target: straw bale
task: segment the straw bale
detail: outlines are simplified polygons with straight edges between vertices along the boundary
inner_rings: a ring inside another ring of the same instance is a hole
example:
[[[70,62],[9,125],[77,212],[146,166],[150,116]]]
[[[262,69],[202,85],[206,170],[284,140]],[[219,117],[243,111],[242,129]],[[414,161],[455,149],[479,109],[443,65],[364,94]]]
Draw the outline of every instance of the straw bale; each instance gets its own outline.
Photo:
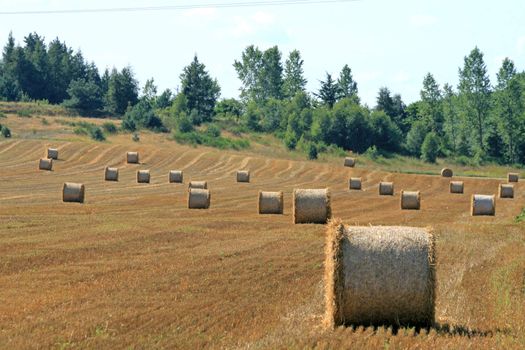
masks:
[[[209,189],[190,188],[188,194],[188,209],[208,209],[210,205],[211,195]]]
[[[362,182],[360,177],[351,177],[349,180],[349,189],[352,190],[361,190],[362,186]]]
[[[250,182],[250,172],[247,170],[239,170],[238,172],[237,170],[236,176],[237,182]]]
[[[150,183],[150,170],[138,170],[137,173],[137,182],[140,183]]]
[[[453,172],[452,169],[448,168],[443,168],[441,171],[441,176],[444,177],[451,177],[453,176]]]
[[[293,218],[295,224],[304,223],[312,223],[325,224],[331,217],[331,198],[329,189],[295,189],[293,193]]]
[[[127,163],[134,164],[138,164],[139,162],[139,153],[137,152],[127,152]]]
[[[380,182],[379,185],[379,195],[394,195],[394,183],[392,182]]]
[[[499,189],[499,198],[514,198],[514,185],[510,184],[500,184]]]
[[[401,209],[418,210],[420,209],[421,201],[421,196],[420,191],[401,191]]]
[[[495,195],[486,195],[474,194],[471,198],[471,215],[474,216],[484,215],[493,216],[495,215]]]
[[[47,158],[53,159],[56,160],[58,159],[58,149],[54,148],[48,148],[47,151]]]
[[[119,169],[115,167],[106,167],[105,170],[105,181],[118,181],[119,175]]]
[[[63,202],[77,202],[82,203],[84,202],[85,194],[85,188],[84,184],[66,182],[63,186]]]
[[[517,173],[508,173],[508,182],[518,182],[519,180],[519,174]]]
[[[46,170],[51,171],[52,169],[53,163],[53,159],[51,158],[41,158],[39,161],[39,169],[42,170]]]
[[[183,171],[177,170],[171,170],[169,173],[169,182],[172,183],[183,183]]]
[[[188,187],[190,189],[207,189],[207,182],[205,181],[190,181]]]
[[[283,214],[283,191],[273,192],[259,191],[258,196],[258,214]]]
[[[344,164],[345,167],[354,167],[356,162],[355,158],[349,157],[345,157]]]
[[[450,188],[450,193],[459,194],[463,194],[464,192],[464,182],[462,181],[451,181],[449,186]]]

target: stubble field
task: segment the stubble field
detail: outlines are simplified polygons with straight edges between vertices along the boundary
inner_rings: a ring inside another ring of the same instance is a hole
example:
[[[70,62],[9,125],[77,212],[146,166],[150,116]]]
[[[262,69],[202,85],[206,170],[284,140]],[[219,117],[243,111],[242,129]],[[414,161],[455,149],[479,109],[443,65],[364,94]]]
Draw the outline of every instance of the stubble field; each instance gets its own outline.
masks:
[[[158,135],[146,134],[139,143],[131,142],[129,135],[115,136],[103,144],[78,140],[54,125],[35,132],[42,138],[27,135],[0,142],[0,348],[106,348],[110,349],[177,348],[354,348],[525,348],[525,225],[513,221],[525,205],[524,183],[517,184],[515,199],[497,199],[495,217],[470,217],[470,197],[472,193],[493,194],[504,179],[465,178],[465,195],[448,194],[449,180],[436,176],[389,173],[371,169],[342,167],[342,162],[293,161],[247,153],[181,146]],[[323,289],[324,225],[292,225],[291,201],[293,188],[325,188],[331,188],[333,215],[348,224],[432,226],[437,236],[437,270],[436,327],[429,330],[368,328],[342,328],[327,332],[321,325],[324,309]],[[207,180],[212,193],[210,210],[187,210],[187,181]],[[284,215],[257,215],[257,194],[259,190],[284,190]],[[62,203],[61,188],[65,181],[85,183],[87,200],[84,204]],[[400,211],[399,196],[400,189],[422,191],[421,211]],[[48,146],[58,146],[60,157],[51,172],[37,171],[37,162]],[[379,196],[377,186],[383,180],[395,182],[394,197]],[[103,182],[105,166],[119,166],[120,182]],[[184,184],[168,184],[168,170],[184,170]],[[137,169],[151,169],[151,184],[136,184]],[[251,169],[251,183],[235,183],[235,170]],[[141,165],[125,164],[125,153],[129,150],[140,151]],[[363,177],[363,191],[348,191],[349,176]],[[15,120],[10,127],[15,134],[21,126]]]

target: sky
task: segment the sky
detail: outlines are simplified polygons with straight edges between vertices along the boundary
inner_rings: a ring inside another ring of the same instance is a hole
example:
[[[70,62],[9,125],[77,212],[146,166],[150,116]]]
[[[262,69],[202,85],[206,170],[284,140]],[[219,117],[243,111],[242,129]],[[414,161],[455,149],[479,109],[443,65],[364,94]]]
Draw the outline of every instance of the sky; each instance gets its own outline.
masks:
[[[85,58],[96,63],[100,69],[131,65],[141,86],[150,78],[154,78],[159,92],[167,88],[174,90],[180,85],[179,75],[195,54],[206,66],[211,76],[218,80],[223,98],[238,97],[240,84],[233,66],[234,60],[240,59],[243,49],[252,44],[264,49],[277,45],[283,54],[283,63],[291,50],[298,49],[304,60],[304,70],[309,92],[317,91],[327,72],[337,77],[345,63],[349,65],[358,84],[360,100],[374,107],[379,88],[385,86],[395,93],[399,93],[407,104],[418,100],[424,76],[430,71],[441,86],[447,82],[456,88],[458,80],[458,68],[462,66],[464,57],[477,45],[484,54],[491,80],[495,84],[495,77],[503,59],[508,57],[514,61],[519,72],[525,70],[525,0],[482,1],[478,0],[355,0],[341,3],[275,6],[219,8],[211,7],[187,10],[30,15],[0,15],[0,44],[4,46],[10,30],[19,44],[29,32],[36,32],[45,37],[46,43],[57,37],[71,47],[82,50]],[[44,10],[57,10],[227,3],[237,2],[241,0],[209,0],[187,1],[163,0],[89,0],[0,0],[0,12]]]

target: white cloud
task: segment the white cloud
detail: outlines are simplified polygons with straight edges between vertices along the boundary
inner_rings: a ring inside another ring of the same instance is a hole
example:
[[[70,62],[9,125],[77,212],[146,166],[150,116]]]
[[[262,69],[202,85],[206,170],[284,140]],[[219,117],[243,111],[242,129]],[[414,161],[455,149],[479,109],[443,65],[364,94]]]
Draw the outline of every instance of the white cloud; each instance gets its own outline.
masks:
[[[521,55],[525,53],[525,36],[522,36],[518,38],[516,45],[516,49],[518,53],[518,55]]]
[[[409,17],[409,22],[414,26],[419,28],[424,27],[432,26],[438,22],[437,18],[434,16],[422,14],[417,14]]]

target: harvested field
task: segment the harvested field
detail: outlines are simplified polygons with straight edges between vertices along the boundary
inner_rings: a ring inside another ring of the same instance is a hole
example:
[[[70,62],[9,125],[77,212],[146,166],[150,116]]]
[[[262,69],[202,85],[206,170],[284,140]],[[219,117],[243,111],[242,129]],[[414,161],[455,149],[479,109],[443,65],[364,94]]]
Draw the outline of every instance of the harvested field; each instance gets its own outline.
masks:
[[[160,136],[146,134],[139,143],[132,143],[129,135],[112,137],[108,143],[83,142],[76,140],[52,141],[61,153],[51,172],[39,171],[35,165],[48,145],[47,140],[11,139],[0,143],[0,300],[0,348],[239,348],[243,349],[280,348],[382,348],[388,344],[390,348],[525,348],[525,225],[513,223],[525,204],[524,183],[515,184],[515,200],[497,200],[496,217],[470,217],[470,202],[472,193],[496,194],[502,179],[456,178],[465,182],[465,196],[449,194],[449,180],[440,176],[393,174],[360,167],[352,169],[352,176],[362,177],[362,191],[348,192],[348,168],[341,167],[341,161],[325,162],[293,161],[243,153],[181,146],[161,140]],[[322,326],[324,311],[323,285],[325,225],[293,225],[292,196],[293,188],[321,188],[330,187],[332,215],[349,225],[402,225],[434,228],[437,261],[436,326],[428,330],[352,327],[326,331]],[[187,178],[206,179],[213,190],[213,204],[209,210],[187,210],[187,187],[170,185],[166,175],[170,169],[181,169]],[[393,181],[398,189],[419,189],[425,201],[420,211],[401,211],[399,194],[379,196],[376,189],[380,181]],[[258,190],[284,190],[284,214],[267,216],[256,213]],[[63,182],[84,183],[88,192],[84,204],[61,202]],[[151,170],[151,185],[145,186],[136,183],[137,165],[127,164],[125,154],[130,148],[140,152],[140,162]],[[246,167],[259,181],[245,184],[242,191],[232,190],[232,173]],[[119,182],[107,182],[100,176],[107,166],[119,168]]]

